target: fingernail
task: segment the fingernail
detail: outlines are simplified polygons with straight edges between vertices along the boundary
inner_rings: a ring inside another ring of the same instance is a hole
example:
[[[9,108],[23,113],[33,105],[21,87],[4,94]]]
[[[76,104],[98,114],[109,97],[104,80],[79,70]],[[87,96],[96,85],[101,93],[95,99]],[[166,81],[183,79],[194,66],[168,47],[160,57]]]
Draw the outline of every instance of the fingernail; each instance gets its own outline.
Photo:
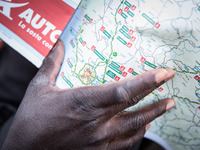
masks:
[[[171,79],[175,76],[175,74],[174,70],[170,68],[166,68],[165,70],[167,71],[167,75],[165,79],[165,81],[167,81]]]
[[[169,80],[174,77],[175,73],[173,69],[169,68],[165,68],[167,69],[160,69],[156,76],[156,81],[159,83],[164,81],[165,82]]]
[[[56,49],[58,47],[60,40],[59,38],[54,45],[52,49],[52,51]]]
[[[150,127],[150,123],[146,125],[145,130],[147,131]]]
[[[165,81],[165,77],[166,78],[168,73],[166,69],[159,69],[158,73],[156,75],[156,79],[157,83],[159,83],[163,81],[164,79]]]
[[[168,101],[166,108],[167,111],[171,109],[175,106],[175,101],[171,99],[171,100]]]

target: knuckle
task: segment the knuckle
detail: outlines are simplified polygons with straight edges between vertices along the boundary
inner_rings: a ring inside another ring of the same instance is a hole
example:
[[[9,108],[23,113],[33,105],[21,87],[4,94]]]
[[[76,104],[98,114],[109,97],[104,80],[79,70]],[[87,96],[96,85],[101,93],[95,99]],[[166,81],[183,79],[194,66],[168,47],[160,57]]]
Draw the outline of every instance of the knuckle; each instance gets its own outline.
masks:
[[[141,115],[137,115],[134,119],[134,122],[136,126],[136,129],[140,128],[147,124],[149,121],[149,117],[143,114],[139,114]]]
[[[53,62],[53,58],[50,56],[49,56],[46,58],[45,59],[37,74],[33,80],[33,83],[40,84],[44,83],[51,84],[51,80],[50,82],[51,78],[50,80],[51,70],[49,68],[55,67],[55,64]]]
[[[54,61],[54,58],[52,52],[45,58],[44,62],[51,63],[55,62]]]
[[[94,101],[95,97],[90,93],[92,92],[84,89],[78,89],[71,94],[73,100],[74,106],[74,108],[73,109],[80,115],[84,117],[85,117],[85,119],[91,120],[98,117],[101,113],[102,115],[102,110],[97,108],[95,105]]]
[[[166,111],[164,106],[157,105],[159,106],[155,107],[154,112],[155,119],[157,117],[158,117],[164,113],[166,112],[164,111]]]
[[[135,98],[131,98],[131,100],[127,103],[129,107],[130,106],[137,104],[144,96],[143,92],[142,94],[140,94],[134,97]]]
[[[124,86],[120,86],[116,88],[115,92],[114,96],[115,94],[115,98],[119,103],[128,102],[130,100],[131,96],[132,95],[128,92],[127,88],[123,87]]]
[[[54,59],[50,54],[48,57],[46,57],[41,68],[39,69],[44,73],[45,73],[49,70],[47,68],[54,66],[53,67],[55,66],[54,63],[55,60]]]
[[[153,82],[149,82],[151,81],[146,79],[147,78],[141,77],[140,78],[142,85],[141,91],[142,90],[141,92],[143,92],[147,90],[151,89],[156,86],[154,85],[157,85],[157,83],[153,78]]]

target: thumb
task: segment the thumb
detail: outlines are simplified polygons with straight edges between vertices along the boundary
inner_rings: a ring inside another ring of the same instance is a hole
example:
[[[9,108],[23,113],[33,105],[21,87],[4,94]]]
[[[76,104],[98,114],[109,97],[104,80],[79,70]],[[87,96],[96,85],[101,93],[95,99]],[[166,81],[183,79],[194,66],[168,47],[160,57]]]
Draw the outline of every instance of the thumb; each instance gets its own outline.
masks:
[[[55,81],[61,66],[63,61],[64,55],[64,45],[62,41],[63,40],[58,39],[58,40],[53,48],[50,52],[48,56],[44,59],[43,63],[39,70],[38,75],[39,76],[43,79],[49,81],[54,85],[55,85]]]

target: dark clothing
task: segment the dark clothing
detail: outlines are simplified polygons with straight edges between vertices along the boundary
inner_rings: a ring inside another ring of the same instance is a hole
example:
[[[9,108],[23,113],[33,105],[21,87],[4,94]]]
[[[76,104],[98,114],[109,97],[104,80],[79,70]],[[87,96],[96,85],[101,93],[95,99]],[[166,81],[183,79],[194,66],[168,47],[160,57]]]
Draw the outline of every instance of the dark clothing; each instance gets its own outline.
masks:
[[[0,52],[0,132],[3,125],[10,117],[14,115],[25,93],[27,87],[32,78],[34,77],[38,70],[37,68],[17,52],[10,47],[10,46],[6,45]],[[2,138],[1,136],[0,139]]]
[[[9,104],[14,107],[18,107],[23,97],[27,87],[30,81],[35,75],[38,70],[37,68],[22,56],[17,52],[7,45],[6,45],[4,49],[0,52],[0,103],[5,103]]]

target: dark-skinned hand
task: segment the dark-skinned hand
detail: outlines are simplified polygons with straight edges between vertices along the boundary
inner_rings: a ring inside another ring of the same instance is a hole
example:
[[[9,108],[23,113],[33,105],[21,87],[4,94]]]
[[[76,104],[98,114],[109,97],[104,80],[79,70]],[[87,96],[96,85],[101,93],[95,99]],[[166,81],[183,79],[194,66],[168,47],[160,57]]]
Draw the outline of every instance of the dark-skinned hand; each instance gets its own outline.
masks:
[[[120,113],[123,110],[138,103],[141,99],[150,93],[155,89],[167,81],[174,77],[174,73],[172,69],[158,69],[144,73],[144,74],[129,78],[119,82],[115,82],[97,86],[90,86],[61,90],[55,85],[55,81],[62,63],[64,54],[64,46],[61,40],[58,40],[56,45],[44,61],[38,73],[30,83],[22,102],[18,110],[6,140],[2,149],[5,150],[80,150],[86,149],[91,150],[121,150],[128,149],[138,142],[144,135],[149,126],[150,122],[164,113],[175,105],[174,100],[170,99],[162,100],[135,111]]]

